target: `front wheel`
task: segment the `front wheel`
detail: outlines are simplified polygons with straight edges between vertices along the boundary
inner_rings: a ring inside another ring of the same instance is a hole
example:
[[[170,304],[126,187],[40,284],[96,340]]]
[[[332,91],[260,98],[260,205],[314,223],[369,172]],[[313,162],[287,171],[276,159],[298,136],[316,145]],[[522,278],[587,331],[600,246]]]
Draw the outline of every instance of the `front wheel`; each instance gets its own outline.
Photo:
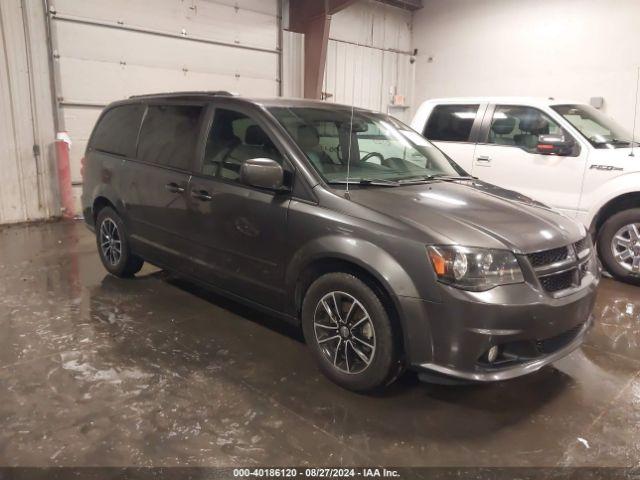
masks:
[[[640,207],[620,212],[612,216],[604,223],[599,232],[597,242],[598,253],[603,264],[609,273],[618,280],[636,285],[640,284]]]
[[[362,392],[378,389],[393,382],[402,369],[399,357],[399,348],[394,329],[387,312],[379,296],[365,283],[353,275],[345,273],[328,273],[317,279],[309,288],[304,298],[302,312],[302,323],[305,339],[324,374],[337,384],[350,390]]]
[[[139,257],[133,254],[130,248],[126,230],[123,222],[115,210],[110,207],[105,207],[99,211],[96,221],[96,238],[99,255],[104,267],[112,274],[119,277],[131,277],[142,268],[144,261]]]

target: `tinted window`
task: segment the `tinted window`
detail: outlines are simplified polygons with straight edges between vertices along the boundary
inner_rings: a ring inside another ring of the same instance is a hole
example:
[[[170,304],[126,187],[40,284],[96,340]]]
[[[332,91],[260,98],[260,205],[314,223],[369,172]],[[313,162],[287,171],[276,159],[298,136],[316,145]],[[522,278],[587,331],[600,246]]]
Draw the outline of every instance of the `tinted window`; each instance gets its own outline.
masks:
[[[138,158],[144,161],[186,170],[190,168],[191,161],[194,155],[198,138],[200,118],[203,110],[202,106],[168,105],[150,105],[145,116],[140,135],[138,147]]]
[[[563,129],[553,120],[541,111],[535,108],[519,106],[497,106],[493,116],[487,142],[491,144],[518,146],[532,153],[537,152],[538,136],[546,134],[566,135]]]
[[[107,111],[101,118],[92,136],[91,143],[91,147],[97,150],[119,155],[132,156],[135,154],[135,149],[136,141],[142,115],[144,111],[144,106],[139,104],[114,107]]]
[[[438,105],[433,110],[423,133],[428,139],[436,141],[453,141],[464,142],[469,141],[470,134],[480,105]]]
[[[270,158],[282,164],[282,157],[268,136],[255,120],[239,112],[222,109],[216,109],[212,126],[207,141],[202,169],[202,173],[213,176],[217,176],[231,180],[238,180],[240,172],[240,167],[245,160],[255,158]]]

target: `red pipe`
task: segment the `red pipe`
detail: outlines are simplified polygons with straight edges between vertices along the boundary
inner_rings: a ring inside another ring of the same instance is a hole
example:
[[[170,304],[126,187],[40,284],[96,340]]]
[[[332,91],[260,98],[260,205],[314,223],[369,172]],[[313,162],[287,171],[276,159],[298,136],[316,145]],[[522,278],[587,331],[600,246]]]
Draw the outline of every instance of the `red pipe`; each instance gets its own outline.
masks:
[[[61,205],[62,216],[65,218],[74,218],[75,212],[75,203],[73,197],[72,190],[71,173],[69,153],[70,148],[68,140],[56,140],[57,166],[58,181]],[[62,135],[58,133],[58,139],[62,136],[68,138],[66,131]]]

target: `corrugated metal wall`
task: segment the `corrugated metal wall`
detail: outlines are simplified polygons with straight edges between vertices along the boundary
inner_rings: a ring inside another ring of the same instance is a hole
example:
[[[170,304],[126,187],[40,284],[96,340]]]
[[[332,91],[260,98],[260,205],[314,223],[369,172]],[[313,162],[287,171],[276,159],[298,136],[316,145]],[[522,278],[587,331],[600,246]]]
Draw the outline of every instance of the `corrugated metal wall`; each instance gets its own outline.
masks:
[[[55,164],[53,146],[54,134],[45,24],[43,10],[39,1],[27,0],[1,0],[0,5],[0,169],[3,178],[0,184],[0,224],[20,222],[48,218],[57,212],[57,200],[55,184]]]
[[[332,18],[323,89],[328,101],[349,104],[389,113],[408,122],[408,110],[413,94],[413,66],[411,62],[411,12],[375,2],[370,0],[357,3],[336,14]],[[405,107],[391,105],[393,94],[403,95],[405,99]]]
[[[304,34],[288,31],[283,31],[283,69],[282,73],[283,91],[283,97],[289,97],[300,98],[304,97]]]
[[[55,72],[61,124],[69,133],[73,142],[70,155],[75,197],[79,197],[81,189],[80,162],[92,127],[103,106],[111,101],[135,94],[166,91],[203,90],[227,90],[253,96],[277,96],[279,92],[279,0],[155,0],[151,3],[147,0],[56,0],[51,6],[51,24],[55,63]]]

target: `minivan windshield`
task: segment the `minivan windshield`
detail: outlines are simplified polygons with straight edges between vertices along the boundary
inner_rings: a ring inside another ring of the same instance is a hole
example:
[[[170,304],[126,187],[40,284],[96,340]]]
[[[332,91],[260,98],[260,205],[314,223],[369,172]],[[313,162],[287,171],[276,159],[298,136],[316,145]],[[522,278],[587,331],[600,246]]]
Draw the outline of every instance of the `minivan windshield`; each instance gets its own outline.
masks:
[[[611,119],[593,107],[586,105],[556,105],[551,108],[561,115],[574,127],[596,148],[622,148],[629,147],[631,143],[631,134]]]
[[[272,107],[268,109],[284,127],[304,152],[313,166],[326,182],[337,184],[347,182],[347,171],[351,182],[365,184],[387,184],[426,180],[438,177],[458,177],[467,175],[465,171],[415,131],[392,117],[356,110],[351,119],[351,111],[346,109],[303,107]]]

